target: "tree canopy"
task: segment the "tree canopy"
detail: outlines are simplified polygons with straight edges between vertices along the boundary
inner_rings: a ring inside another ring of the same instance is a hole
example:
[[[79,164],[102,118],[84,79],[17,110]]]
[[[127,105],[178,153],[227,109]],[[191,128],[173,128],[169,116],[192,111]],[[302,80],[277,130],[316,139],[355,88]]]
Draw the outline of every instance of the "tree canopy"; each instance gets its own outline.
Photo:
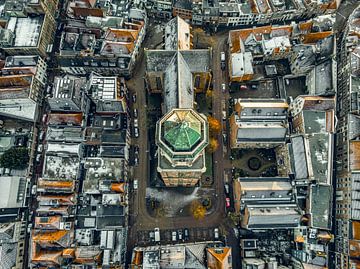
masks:
[[[4,154],[0,156],[0,166],[3,167],[13,169],[24,169],[28,166],[29,158],[29,154],[27,148],[23,147],[13,147],[3,153]]]
[[[206,209],[198,200],[194,200],[191,204],[190,210],[192,215],[195,219],[200,220],[204,218],[206,213]]]
[[[210,136],[214,137],[220,134],[221,130],[221,123],[215,118],[211,116],[209,116],[207,117],[209,125],[209,130]]]
[[[209,142],[208,149],[209,153],[213,153],[218,149],[219,145],[219,143],[217,139],[216,138],[212,138],[212,136],[209,140]]]

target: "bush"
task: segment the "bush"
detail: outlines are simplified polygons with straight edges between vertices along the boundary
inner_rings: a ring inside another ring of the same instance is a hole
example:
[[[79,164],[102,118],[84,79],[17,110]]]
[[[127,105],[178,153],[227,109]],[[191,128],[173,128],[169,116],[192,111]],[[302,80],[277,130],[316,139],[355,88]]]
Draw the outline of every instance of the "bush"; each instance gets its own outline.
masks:
[[[3,167],[13,169],[19,169],[19,170],[27,168],[29,160],[29,154],[27,148],[23,147],[13,147],[3,153],[0,158],[0,166]]]

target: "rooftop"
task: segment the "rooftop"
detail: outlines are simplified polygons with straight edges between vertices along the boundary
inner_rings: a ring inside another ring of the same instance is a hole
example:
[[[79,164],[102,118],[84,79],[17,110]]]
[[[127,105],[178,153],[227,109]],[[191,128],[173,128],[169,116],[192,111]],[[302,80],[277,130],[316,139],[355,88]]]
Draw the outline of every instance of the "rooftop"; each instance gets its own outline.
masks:
[[[310,208],[309,208],[311,216],[311,227],[323,229],[331,229],[331,210],[332,190],[329,185],[312,185],[310,188]]]
[[[84,192],[91,193],[99,193],[103,191],[109,191],[109,185],[112,183],[123,181],[125,180],[125,160],[120,158],[107,158],[87,158],[85,162],[84,168],[86,169],[86,177],[83,182],[84,186]]]
[[[48,155],[47,153],[44,160],[43,175],[44,178],[64,180],[77,179],[78,171],[80,163],[78,155],[70,156],[64,156]]]
[[[245,215],[249,217],[244,218],[243,224],[249,229],[285,229],[298,227],[300,223],[301,214],[295,204],[277,204],[273,205],[252,205],[246,206],[245,211]]]
[[[192,149],[197,143],[201,138],[201,122],[189,111],[176,111],[169,117],[166,120],[163,124],[163,133],[164,139],[167,143],[171,147],[176,151],[188,151]]]
[[[25,205],[25,201],[27,189],[27,185],[28,183],[26,178],[23,178],[14,176],[10,176],[6,177],[2,176],[1,178],[0,176],[0,185],[2,186],[0,190],[0,208],[19,208],[24,206]]]
[[[23,18],[19,17],[10,17],[7,25],[7,29],[11,30],[15,36],[13,46],[16,47],[37,47],[40,37],[42,26],[44,20],[44,16],[36,16],[34,17],[27,17]]]

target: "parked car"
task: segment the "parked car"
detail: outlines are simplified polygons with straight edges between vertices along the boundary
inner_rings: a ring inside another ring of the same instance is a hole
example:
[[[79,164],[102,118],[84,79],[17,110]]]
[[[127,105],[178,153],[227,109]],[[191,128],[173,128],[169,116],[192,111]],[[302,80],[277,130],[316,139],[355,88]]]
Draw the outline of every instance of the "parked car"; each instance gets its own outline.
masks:
[[[150,231],[149,234],[150,241],[153,242],[155,241],[155,235],[154,231]]]
[[[172,241],[177,241],[177,233],[178,232],[174,231],[172,233]]]
[[[226,133],[223,133],[223,143],[226,144],[227,142],[227,137]]]
[[[31,190],[31,194],[34,195],[37,193],[37,185],[33,185]]]
[[[133,93],[132,98],[133,103],[137,103],[136,102],[137,97],[135,93],[134,95]]]
[[[225,93],[226,91],[226,85],[223,83],[222,82],[221,89],[222,87],[222,92]]]
[[[184,230],[184,240],[189,240],[189,230],[190,229],[186,228]]]
[[[225,192],[228,196],[229,192],[229,186],[226,182],[226,184],[224,184]]]
[[[179,240],[183,240],[183,235],[182,230],[178,230],[178,238]]]
[[[137,146],[134,147],[134,152],[135,156],[139,155],[139,147]]]
[[[138,110],[136,108],[133,110],[134,118],[136,118],[138,117]]]
[[[160,230],[157,226],[155,229],[154,227],[155,242],[160,242]]]
[[[134,127],[138,127],[138,119],[135,118],[134,121]]]
[[[227,197],[225,199],[226,204],[226,208],[230,208],[230,199],[231,198]]]
[[[41,153],[43,150],[43,144],[39,144],[38,147],[37,151]]]
[[[45,131],[41,131],[39,137],[39,139],[40,141],[44,140],[46,132],[45,134]]]
[[[220,57],[221,62],[225,62],[225,52],[221,52]]]
[[[134,130],[134,135],[137,139],[139,136],[139,131],[138,127],[135,127]]]
[[[134,190],[137,190],[138,188],[138,181],[139,180],[135,179],[134,178],[133,185]]]
[[[221,70],[223,70],[224,71],[226,66],[225,62],[221,62]]]
[[[139,158],[137,157],[135,157],[134,160],[134,166],[138,166],[139,162]]]
[[[216,228],[214,230],[214,236],[215,240],[219,239],[219,230],[220,229]]]
[[[48,114],[44,114],[42,118],[42,122],[45,123],[46,123],[48,116]]]
[[[254,84],[250,86],[252,87],[251,88],[255,90],[256,88],[257,90],[258,86]]]
[[[240,85],[240,89],[242,90],[246,90],[249,88],[245,85]]]

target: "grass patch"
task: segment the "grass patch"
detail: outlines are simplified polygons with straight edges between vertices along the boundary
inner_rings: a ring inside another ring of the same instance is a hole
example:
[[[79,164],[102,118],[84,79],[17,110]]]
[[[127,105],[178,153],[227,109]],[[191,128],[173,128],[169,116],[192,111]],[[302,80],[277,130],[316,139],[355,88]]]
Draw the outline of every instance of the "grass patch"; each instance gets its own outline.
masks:
[[[213,155],[208,153],[205,153],[206,170],[206,172],[204,174],[205,177],[209,177],[212,178],[213,174]]]

